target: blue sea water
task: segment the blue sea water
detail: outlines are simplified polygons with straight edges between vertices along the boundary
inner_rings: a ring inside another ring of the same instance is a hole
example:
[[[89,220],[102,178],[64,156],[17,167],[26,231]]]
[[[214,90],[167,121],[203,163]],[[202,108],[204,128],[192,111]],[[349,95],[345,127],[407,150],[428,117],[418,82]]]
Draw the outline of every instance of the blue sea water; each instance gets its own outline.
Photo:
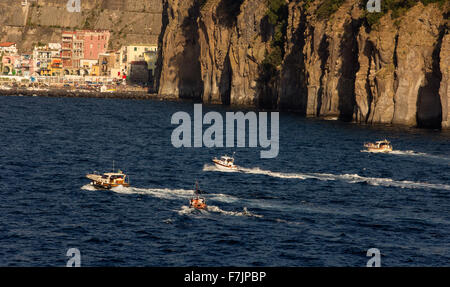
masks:
[[[363,126],[349,123],[308,119],[289,113],[280,114],[280,153],[276,159],[260,159],[260,148],[211,149],[205,148],[174,148],[170,140],[174,125],[170,124],[172,114],[178,111],[193,113],[193,104],[155,101],[24,97],[0,97],[0,266],[65,266],[68,259],[66,252],[70,247],[81,250],[81,266],[365,266],[370,257],[366,255],[368,248],[378,248],[381,252],[381,266],[449,266],[450,259],[450,133],[442,131],[408,128]],[[132,187],[103,191],[92,189],[85,175],[91,171],[110,171],[113,162],[130,176]],[[242,168],[237,172],[220,172],[210,164],[211,158],[236,151],[236,163]],[[374,154],[361,151],[363,142],[389,138],[397,151],[391,154]],[[188,202],[197,179],[210,205],[209,211],[195,211],[188,208]],[[228,108],[216,106],[203,106],[204,112],[212,110],[224,113]]]

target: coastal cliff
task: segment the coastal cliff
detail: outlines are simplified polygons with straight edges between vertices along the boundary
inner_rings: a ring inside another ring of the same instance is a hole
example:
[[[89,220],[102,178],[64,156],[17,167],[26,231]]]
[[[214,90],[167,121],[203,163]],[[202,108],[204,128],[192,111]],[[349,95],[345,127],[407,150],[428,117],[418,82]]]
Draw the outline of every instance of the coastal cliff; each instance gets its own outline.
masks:
[[[449,44],[448,29],[449,1],[419,1],[404,7],[394,1],[384,5],[382,13],[369,14],[365,8],[365,1],[357,0],[286,1],[278,0],[183,0],[164,0],[163,10],[167,17],[163,24],[160,40],[161,57],[159,91],[161,95],[196,98],[202,102],[296,111],[306,116],[321,117],[337,117],[343,120],[372,124],[379,123],[426,127],[449,127]]]
[[[106,29],[112,32],[109,48],[116,49],[127,43],[158,43],[159,49],[158,63],[155,75],[159,96],[169,98],[188,98],[208,103],[294,111],[309,117],[327,117],[367,124],[393,124],[431,128],[450,128],[449,54],[448,17],[450,13],[450,0],[382,1],[382,13],[367,13],[364,0],[82,0],[81,13],[69,13],[66,8],[67,1],[53,0],[28,1],[28,5],[22,6],[20,1],[0,0],[0,41],[17,42],[19,50],[28,54],[37,43],[60,42],[62,30],[91,29]]]

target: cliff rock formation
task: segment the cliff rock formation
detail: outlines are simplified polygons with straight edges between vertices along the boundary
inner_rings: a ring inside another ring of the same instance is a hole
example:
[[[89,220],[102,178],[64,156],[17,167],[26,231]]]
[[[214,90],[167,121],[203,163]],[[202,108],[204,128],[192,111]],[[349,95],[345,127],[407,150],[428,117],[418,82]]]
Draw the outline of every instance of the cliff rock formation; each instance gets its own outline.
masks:
[[[442,128],[450,128],[450,87],[449,83],[450,79],[450,37],[447,33],[442,39],[442,43],[440,55],[440,66],[442,74],[442,78],[440,88],[440,96],[442,108]]]
[[[191,98],[196,99],[201,98],[202,90],[203,85],[201,79],[199,59],[200,53],[200,47],[198,41],[198,29],[197,22],[199,5],[196,1],[190,0],[164,0],[163,23],[162,33],[160,37],[159,46],[159,56],[160,62],[158,66],[157,74],[159,86],[159,94],[169,97]]]
[[[160,43],[162,60],[159,91],[160,95],[185,97],[201,99],[207,103],[214,103],[253,106],[257,106],[257,81],[259,65],[264,58],[265,46],[263,42],[260,24],[262,19],[265,15],[266,7],[261,1],[255,0],[240,1],[236,0],[213,0],[201,2],[192,0],[166,0],[164,4],[167,21],[163,21],[163,35]]]
[[[247,105],[285,110],[295,110],[307,116],[324,117],[334,117],[364,123],[380,123],[430,127],[449,127],[448,60],[449,56],[448,20],[450,1],[425,5],[420,2],[399,12],[387,10],[372,24],[365,10],[365,1],[357,0],[332,1],[326,0],[311,1],[221,0],[183,1],[183,7],[189,7],[191,12],[181,11],[180,0],[165,0],[165,10],[169,15],[167,23],[163,23],[163,36],[160,44],[164,54],[189,55],[196,58],[181,57],[182,61],[174,61],[172,57],[162,57],[161,62],[161,80],[160,93],[166,95],[183,95],[178,82],[186,82],[186,76],[193,84],[188,87],[183,83],[183,91],[206,103],[216,103],[236,105]],[[286,5],[286,14],[279,13],[278,22],[268,21],[270,8]],[[177,33],[182,23],[191,23],[190,28]],[[165,83],[167,79],[176,79],[170,83]],[[281,54],[282,62],[275,60]],[[278,45],[281,38],[284,45]]]

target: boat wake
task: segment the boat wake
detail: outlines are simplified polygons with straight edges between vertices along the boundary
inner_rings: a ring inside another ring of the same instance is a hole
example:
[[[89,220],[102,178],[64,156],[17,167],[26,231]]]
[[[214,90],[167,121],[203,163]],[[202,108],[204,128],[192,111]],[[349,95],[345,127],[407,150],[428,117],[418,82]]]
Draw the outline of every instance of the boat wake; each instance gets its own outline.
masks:
[[[439,155],[433,155],[426,153],[418,152],[411,150],[401,151],[403,150],[392,150],[394,151],[388,153],[384,153],[384,154],[388,154],[404,156],[410,156],[419,157],[437,160],[447,162],[449,165],[450,163],[450,157],[443,156]],[[375,153],[367,150],[361,150],[361,152],[373,153]]]
[[[156,188],[143,188],[129,187],[120,186],[109,189],[112,191],[119,194],[128,194],[149,195],[158,198],[165,199],[188,198],[192,197],[193,190],[176,189],[172,189],[164,188],[166,189]],[[81,187],[82,190],[97,191],[92,185],[88,184]]]
[[[399,150],[395,150],[390,153],[396,155],[414,156],[427,158],[445,161],[450,164],[450,157],[443,156],[437,155],[433,155],[425,153],[417,152],[411,150],[403,151]]]
[[[450,185],[408,181],[398,181],[388,178],[363,177],[357,174],[345,174],[341,175],[320,173],[290,173],[274,172],[257,168],[240,168],[240,171],[249,174],[260,174],[279,178],[296,179],[304,180],[309,179],[316,179],[324,181],[340,180],[349,183],[366,183],[374,186],[397,187],[408,189],[427,189],[450,190]]]
[[[90,184],[87,184],[83,186],[80,188],[83,190],[91,191],[95,191],[96,190],[94,186]]]
[[[238,172],[240,168],[240,167],[237,166],[237,169],[232,170],[234,169],[219,168],[214,165],[210,164],[204,164],[203,169],[203,171],[210,171],[227,172]]]
[[[194,191],[192,190],[179,189],[159,188],[145,188],[129,187],[120,186],[109,189],[111,191],[120,194],[126,194],[130,195],[134,194],[141,195],[146,195],[151,196],[156,198],[173,200],[174,199],[190,199],[192,196]],[[231,203],[239,201],[239,199],[233,196],[219,193],[216,194],[212,193],[208,193],[208,199],[220,202]],[[97,191],[92,185],[88,184],[81,187],[82,190]]]
[[[198,214],[205,215],[213,213],[217,213],[229,216],[247,217],[264,218],[264,216],[250,212],[245,206],[242,211],[226,211],[216,206],[209,205],[207,210],[200,210],[186,206],[182,206],[182,208],[177,211],[179,215],[183,216],[184,215],[193,215]],[[304,222],[293,221],[277,218],[273,219],[267,218],[265,219],[278,223],[293,225],[302,225]]]
[[[261,218],[264,216],[252,213],[245,207],[244,207],[242,211],[227,211],[223,210],[219,207],[211,205],[208,205],[207,210],[201,210],[193,208],[191,208],[187,206],[182,206],[181,210],[177,211],[179,215],[186,215],[199,213],[203,214],[218,213],[230,216],[240,216]]]
[[[129,187],[119,186],[111,189],[111,191],[120,194],[132,194],[147,195],[158,198],[163,199],[168,199],[189,198],[192,196],[193,191],[191,190],[180,189],[158,188],[143,188]]]

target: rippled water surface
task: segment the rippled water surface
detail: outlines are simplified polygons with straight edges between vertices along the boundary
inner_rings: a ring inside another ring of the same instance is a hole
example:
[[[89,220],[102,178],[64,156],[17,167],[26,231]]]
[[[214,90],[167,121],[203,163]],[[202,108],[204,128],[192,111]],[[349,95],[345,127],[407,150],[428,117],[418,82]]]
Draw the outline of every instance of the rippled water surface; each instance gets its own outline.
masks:
[[[368,248],[381,249],[382,266],[435,266],[450,265],[450,134],[446,132],[412,129],[367,127],[338,122],[306,119],[293,114],[280,114],[280,155],[275,159],[260,159],[260,149],[239,148],[233,149],[173,148],[169,139],[175,126],[170,124],[171,115],[178,111],[193,112],[193,104],[153,101],[19,97],[0,97],[0,266],[66,266],[68,248],[79,248],[83,266],[366,266]],[[110,170],[114,159],[116,167],[129,174],[132,187],[103,191],[92,189],[84,175],[90,172]],[[199,181],[209,204],[209,211],[195,211],[187,207],[195,180]],[[363,142],[389,138],[397,150],[391,154],[374,154],[361,151]],[[240,169],[235,172],[221,172],[210,163],[212,157],[234,152]],[[213,110],[225,113],[227,109],[212,106],[203,108],[205,112]]]

